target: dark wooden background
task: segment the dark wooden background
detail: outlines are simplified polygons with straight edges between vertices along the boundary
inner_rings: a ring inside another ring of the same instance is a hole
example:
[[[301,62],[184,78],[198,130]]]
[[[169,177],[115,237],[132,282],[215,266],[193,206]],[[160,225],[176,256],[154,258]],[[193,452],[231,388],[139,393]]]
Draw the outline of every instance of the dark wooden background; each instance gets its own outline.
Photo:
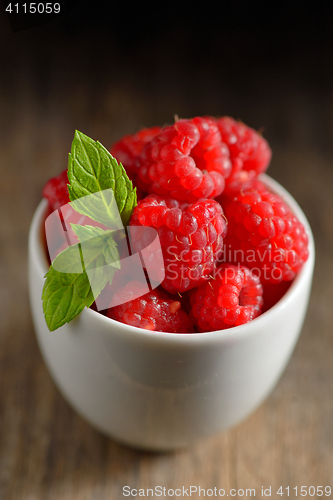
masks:
[[[203,488],[256,488],[256,498],[261,498],[261,487],[272,487],[272,498],[280,498],[274,492],[281,486],[333,486],[333,261],[333,120],[332,23],[324,2],[309,10],[293,11],[292,2],[266,2],[271,10],[261,13],[261,3],[227,2],[216,13],[192,6],[193,11],[161,3],[162,13],[147,10],[140,21],[142,4],[137,1],[135,10],[85,1],[72,3],[65,16],[45,24],[13,33],[2,4],[0,15],[0,333],[0,500],[102,500],[123,498],[122,489],[125,484],[133,488],[178,488],[199,485]],[[302,334],[293,356],[281,380],[264,404],[242,424],[189,450],[166,454],[151,454],[124,447],[98,433],[74,413],[58,392],[45,367],[36,343],[29,308],[27,286],[27,240],[30,221],[41,196],[41,190],[47,179],[65,168],[74,130],[78,129],[109,146],[124,134],[134,132],[142,127],[173,122],[174,114],[184,117],[206,114],[235,116],[258,130],[261,126],[274,152],[269,173],[292,193],[306,213],[315,234],[317,257],[312,295]]]

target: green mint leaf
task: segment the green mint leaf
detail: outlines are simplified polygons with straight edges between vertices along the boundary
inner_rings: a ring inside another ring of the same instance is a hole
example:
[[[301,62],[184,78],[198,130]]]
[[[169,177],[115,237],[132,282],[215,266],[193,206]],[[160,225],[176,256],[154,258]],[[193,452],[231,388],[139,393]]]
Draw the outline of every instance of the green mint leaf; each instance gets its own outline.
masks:
[[[71,223],[72,228],[79,240],[81,242],[95,237],[104,236],[106,235],[106,233],[110,234],[110,232],[107,232],[103,229],[99,227],[93,226],[88,225],[82,226],[78,224]]]
[[[42,294],[44,316],[49,330],[53,331],[74,319],[85,307],[89,307],[104,288],[108,282],[112,283],[114,274],[120,267],[118,250],[112,232],[89,226],[81,226],[72,224],[73,229],[82,242],[67,248],[55,258],[47,274]]]
[[[46,280],[44,285],[42,297],[44,314],[47,325],[50,331],[54,331],[76,317],[84,308],[92,305],[94,298],[88,277],[86,273],[61,273],[57,271],[51,266],[46,276]]]
[[[117,269],[121,268],[120,262],[120,258],[116,242],[114,241],[112,232],[106,231],[98,227],[90,226],[91,225],[82,226],[75,224],[71,223],[71,227],[77,236],[80,242],[82,242],[95,237],[102,237],[103,244],[102,248],[102,252],[104,256],[106,264],[109,264]],[[95,244],[101,245],[101,239],[95,238]],[[124,232],[123,237],[124,239],[126,237]],[[90,243],[93,244],[93,241]]]
[[[127,238],[118,231],[128,224],[133,210],[137,203],[136,191],[123,168],[103,146],[76,130],[69,157],[68,170],[68,190],[72,207],[79,212],[115,231],[106,231],[98,227],[71,224],[73,230],[81,243],[69,247],[59,254],[53,262],[46,276],[42,295],[44,315],[49,328],[52,332],[74,318],[85,308],[91,305],[109,281],[111,285],[115,273],[120,267],[119,251],[114,237],[118,232],[117,239]]]
[[[122,222],[124,226],[128,225],[131,214],[137,203],[136,192],[123,167],[107,150],[102,144],[93,140],[77,130],[75,133],[68,164],[68,175],[69,183],[68,188],[70,200],[73,202],[94,193],[100,193],[94,200],[94,203],[90,203],[89,198],[81,204],[76,202],[73,208],[77,211],[115,230],[114,224],[115,218],[114,202],[116,203]],[[111,190],[113,195],[109,195],[105,190]]]
[[[121,269],[119,253],[116,244],[112,244],[112,240],[109,240],[107,246],[106,244],[103,248],[103,255],[106,263],[116,268],[117,269]]]

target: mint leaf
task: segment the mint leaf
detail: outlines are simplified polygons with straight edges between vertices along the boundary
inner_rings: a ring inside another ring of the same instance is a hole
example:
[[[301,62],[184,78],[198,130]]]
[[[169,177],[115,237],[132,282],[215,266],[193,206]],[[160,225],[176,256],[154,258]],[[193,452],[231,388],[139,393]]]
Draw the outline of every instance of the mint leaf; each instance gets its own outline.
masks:
[[[51,266],[46,276],[46,279],[42,295],[44,316],[49,330],[53,331],[75,318],[85,307],[89,307],[94,301],[94,298],[88,277],[86,273],[59,273]]]
[[[49,330],[53,331],[75,318],[84,308],[90,306],[108,282],[112,283],[115,272],[120,269],[119,254],[112,232],[89,226],[81,226],[72,224],[73,229],[82,242],[67,248],[55,258],[47,274],[42,295],[44,316]]]
[[[104,146],[76,130],[69,155],[68,172],[68,190],[72,208],[111,229],[106,231],[98,227],[71,224],[73,230],[81,243],[67,248],[55,258],[47,274],[42,295],[44,315],[49,329],[53,331],[76,317],[85,308],[92,304],[109,281],[111,285],[115,272],[120,268],[120,258],[117,244],[114,238],[116,236],[121,243],[127,237],[120,232],[129,222],[133,210],[137,203],[136,191],[123,168]]]
[[[137,202],[136,195],[136,191],[128,177],[123,167],[107,150],[103,145],[93,140],[79,131],[76,131],[69,156],[68,171],[68,175],[69,183],[68,187],[69,195],[71,201],[78,200],[93,193],[99,193],[98,199],[94,206],[85,203],[72,205],[74,209],[111,228],[114,229],[115,211],[114,202],[116,203],[122,222],[124,226],[128,225],[131,214]],[[104,191],[112,189],[112,194]]]
[[[106,263],[118,269],[121,269],[119,253],[117,247],[117,245],[111,240],[109,240],[108,244],[103,247],[103,255]]]
[[[113,232],[106,231],[98,227],[90,226],[91,225],[82,226],[75,224],[71,223],[71,227],[81,242],[85,241],[92,238],[101,236],[103,237],[102,242],[102,252],[104,256],[106,264],[108,264],[118,269],[122,268],[121,267],[120,262],[120,258],[118,250],[117,245],[113,238]],[[95,244],[101,244],[101,240],[96,238],[95,238]],[[126,238],[125,233],[124,233],[122,238]],[[92,240],[90,244],[94,243]]]
[[[97,226],[92,226],[88,225],[82,226],[78,224],[71,223],[72,228],[81,243],[82,241],[88,240],[95,237],[104,236],[106,235],[106,233],[110,234],[110,232],[103,229]]]

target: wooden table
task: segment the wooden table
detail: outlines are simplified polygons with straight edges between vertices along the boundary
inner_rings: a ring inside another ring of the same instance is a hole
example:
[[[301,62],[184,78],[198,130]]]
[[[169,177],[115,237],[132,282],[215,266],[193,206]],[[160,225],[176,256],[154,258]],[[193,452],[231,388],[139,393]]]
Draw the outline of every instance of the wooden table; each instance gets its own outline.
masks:
[[[195,486],[207,489],[255,489],[255,498],[262,498],[261,488],[272,488],[272,498],[280,498],[276,493],[281,485],[286,499],[288,486],[291,498],[296,498],[295,487],[308,486],[333,486],[333,312],[332,301],[333,265],[333,171],[332,167],[333,121],[333,97],[332,76],[329,70],[331,47],[319,39],[319,52],[305,46],[306,55],[298,51],[298,43],[289,52],[265,63],[268,50],[263,43],[263,55],[250,63],[239,46],[235,46],[237,64],[229,54],[230,46],[222,42],[198,64],[184,33],[179,42],[185,46],[184,58],[177,50],[177,36],[166,46],[167,34],[155,35],[154,42],[120,44],[104,33],[72,33],[53,23],[13,34],[6,17],[0,14],[0,182],[1,232],[0,255],[0,500],[105,500],[123,498],[123,486],[145,490],[159,486],[175,490]],[[165,454],[152,454],[127,448],[96,432],[72,410],[57,390],[44,364],[36,342],[29,308],[27,286],[27,240],[30,221],[41,196],[41,190],[46,180],[67,166],[67,154],[76,128],[109,146],[121,136],[147,126],[172,122],[174,113],[183,118],[203,114],[232,115],[257,128],[262,126],[274,152],[269,173],[292,193],[307,214],[316,240],[317,260],[310,305],[300,340],[281,380],[266,401],[243,423],[188,450]]]

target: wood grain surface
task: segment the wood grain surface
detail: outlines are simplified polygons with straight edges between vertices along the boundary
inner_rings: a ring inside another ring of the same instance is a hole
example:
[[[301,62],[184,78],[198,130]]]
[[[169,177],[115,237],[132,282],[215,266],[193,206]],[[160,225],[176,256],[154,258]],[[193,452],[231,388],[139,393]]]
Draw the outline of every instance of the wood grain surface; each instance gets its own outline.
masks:
[[[253,44],[244,44],[245,38],[238,37],[238,44],[211,36],[202,52],[195,53],[202,40],[192,46],[189,40],[190,29],[179,38],[166,30],[137,45],[132,40],[122,45],[106,32],[71,30],[52,23],[13,34],[5,13],[0,14],[0,214],[0,500],[105,500],[123,498],[123,486],[133,489],[163,487],[167,490],[193,486],[209,489],[256,489],[255,499],[262,498],[261,488],[272,488],[272,498],[285,498],[275,494],[279,487],[290,487],[290,498],[296,498],[294,486],[333,486],[333,267],[332,263],[333,243],[333,107],[332,46],[324,36],[314,45],[304,41],[277,45],[272,37],[266,42],[253,36]],[[134,132],[142,127],[173,122],[174,113],[184,117],[206,114],[235,116],[257,129],[261,127],[273,150],[273,159],[268,173],[287,188],[298,201],[308,217],[315,236],[317,256],[312,294],[303,330],[291,360],[278,384],[268,398],[247,420],[230,430],[186,450],[167,454],[152,454],[124,447],[94,430],[72,410],[57,390],[44,364],[36,342],[29,306],[27,286],[27,242],[29,226],[46,180],[66,167],[67,157],[75,128],[109,146],[124,134]],[[262,51],[256,58],[253,50]]]

